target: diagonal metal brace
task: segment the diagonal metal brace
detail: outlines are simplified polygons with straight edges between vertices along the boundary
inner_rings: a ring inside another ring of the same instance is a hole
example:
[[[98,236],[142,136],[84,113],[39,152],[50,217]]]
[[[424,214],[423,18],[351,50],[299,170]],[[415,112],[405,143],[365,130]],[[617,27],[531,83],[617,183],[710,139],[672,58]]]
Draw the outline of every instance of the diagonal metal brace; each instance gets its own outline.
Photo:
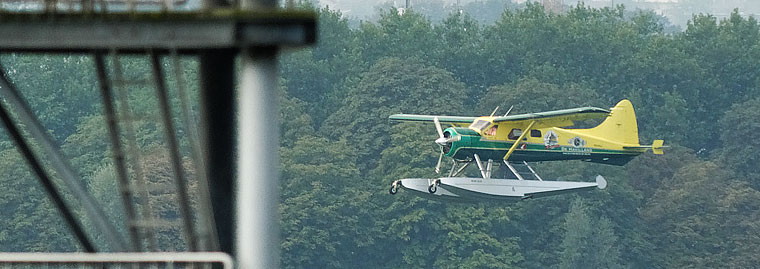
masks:
[[[18,127],[11,118],[9,112],[1,101],[0,103],[0,117],[8,132],[15,143],[20,153],[27,161],[31,169],[37,176],[52,202],[60,212],[69,227],[73,232],[80,243],[87,252],[94,252],[96,251],[90,240],[84,231],[80,222],[74,217],[74,213],[62,198],[60,193],[56,190],[50,177],[43,167],[38,157],[33,153],[29,144],[23,137]]]
[[[56,172],[70,191],[75,195],[72,196],[78,198],[84,209],[85,214],[90,218],[98,232],[108,240],[114,251],[127,251],[126,242],[120,236],[116,229],[107,219],[102,207],[96,201],[83,185],[80,177],[76,174],[67,160],[63,155],[54,141],[45,130],[28,105],[17,90],[10,81],[2,66],[0,66],[0,94],[12,105],[17,109],[15,111],[21,122],[26,126],[29,133],[39,144],[41,148],[47,156]]]
[[[187,181],[184,174],[181,162],[181,155],[179,151],[179,143],[175,134],[175,130],[167,93],[167,89],[159,56],[151,51],[150,56],[151,66],[156,84],[156,92],[159,102],[159,106],[166,135],[175,182],[177,190],[177,200],[183,224],[184,232],[187,241],[187,245],[190,251],[198,251],[198,240],[195,229],[194,219],[190,205],[190,200],[187,188]]]

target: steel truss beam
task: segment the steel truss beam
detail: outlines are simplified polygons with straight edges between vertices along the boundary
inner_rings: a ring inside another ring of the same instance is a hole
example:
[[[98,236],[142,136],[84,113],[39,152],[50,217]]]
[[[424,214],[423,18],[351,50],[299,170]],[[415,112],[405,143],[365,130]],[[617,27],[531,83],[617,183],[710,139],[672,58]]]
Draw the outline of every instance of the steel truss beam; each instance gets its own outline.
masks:
[[[96,50],[117,50],[121,53],[144,53],[148,48],[158,53],[168,53],[170,49],[176,49],[178,53],[197,53],[209,50],[231,48],[299,46],[307,45],[315,42],[316,30],[314,14],[307,12],[284,11],[260,12],[232,10],[222,10],[217,12],[195,13],[184,12],[180,13],[80,14],[34,14],[0,13],[0,52],[84,53]]]

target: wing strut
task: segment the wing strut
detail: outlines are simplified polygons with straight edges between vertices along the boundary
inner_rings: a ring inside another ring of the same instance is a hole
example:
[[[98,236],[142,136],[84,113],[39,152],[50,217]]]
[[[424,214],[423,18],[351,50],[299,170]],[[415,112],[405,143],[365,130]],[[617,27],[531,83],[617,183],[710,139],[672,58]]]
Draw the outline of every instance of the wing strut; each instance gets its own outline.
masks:
[[[534,120],[530,122],[530,123],[523,131],[512,146],[510,148],[503,158],[505,160],[507,160],[509,156],[510,156],[520,143],[530,131],[530,130],[534,125],[534,124],[538,121]]]
[[[509,163],[506,159],[502,161],[504,162],[504,163],[517,178],[519,180],[524,180],[524,179],[520,174],[513,166],[509,164]]]
[[[543,181],[541,177],[537,174],[533,168],[529,166],[529,164],[525,161],[523,161],[523,163],[530,171],[534,176],[534,177],[540,181]]]
[[[474,154],[474,157],[479,169],[481,174],[484,179],[488,179],[488,177],[486,173],[486,171],[483,166],[478,154]]]

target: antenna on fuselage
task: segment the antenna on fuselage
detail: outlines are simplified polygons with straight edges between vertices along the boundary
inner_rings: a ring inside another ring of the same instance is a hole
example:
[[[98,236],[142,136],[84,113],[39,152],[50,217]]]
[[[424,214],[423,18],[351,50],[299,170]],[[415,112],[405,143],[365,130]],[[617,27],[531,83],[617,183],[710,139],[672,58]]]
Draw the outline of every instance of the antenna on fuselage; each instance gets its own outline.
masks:
[[[514,106],[512,105],[505,114],[504,117],[506,117],[510,113]]]
[[[498,105],[491,114],[490,117],[493,117],[496,112],[498,111],[499,107]]]

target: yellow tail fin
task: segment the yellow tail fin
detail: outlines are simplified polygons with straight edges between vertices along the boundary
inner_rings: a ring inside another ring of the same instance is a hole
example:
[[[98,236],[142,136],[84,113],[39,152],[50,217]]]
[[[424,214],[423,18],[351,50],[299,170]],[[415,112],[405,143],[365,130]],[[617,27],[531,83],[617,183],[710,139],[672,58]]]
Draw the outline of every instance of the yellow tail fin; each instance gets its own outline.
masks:
[[[589,129],[589,133],[595,136],[604,138],[613,141],[625,144],[639,145],[638,128],[634,108],[629,100],[621,100],[616,106],[612,108],[609,116],[599,125],[593,128]]]

